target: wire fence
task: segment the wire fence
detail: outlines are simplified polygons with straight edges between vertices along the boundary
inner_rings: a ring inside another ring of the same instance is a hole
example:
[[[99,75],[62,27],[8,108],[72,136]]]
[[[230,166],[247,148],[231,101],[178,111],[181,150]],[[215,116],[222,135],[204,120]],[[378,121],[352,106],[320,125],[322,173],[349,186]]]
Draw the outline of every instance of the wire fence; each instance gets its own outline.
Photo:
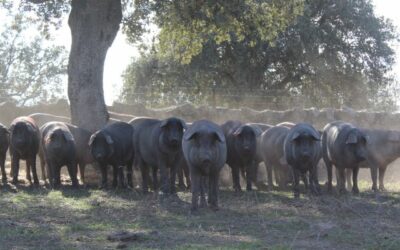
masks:
[[[190,103],[200,106],[206,106],[232,108],[237,108],[248,107],[257,110],[271,109],[272,110],[284,110],[294,108],[309,108],[314,107],[319,109],[326,108],[340,108],[344,106],[359,110],[384,111],[391,111],[398,110],[398,99],[394,93],[383,92],[378,95],[370,95],[362,90],[351,93],[327,93],[321,88],[313,88],[303,92],[297,91],[295,89],[290,91],[273,89],[272,90],[256,89],[242,87],[238,88],[216,87],[201,88],[195,87],[156,88],[149,86],[137,86],[135,89],[125,93],[121,93],[121,101],[130,104],[141,104],[149,108],[159,108]]]
[[[203,88],[199,89],[194,87],[182,87],[165,90],[148,87],[138,87],[130,93],[122,93],[123,101],[129,104],[135,104],[139,103],[151,108],[155,108],[178,105],[186,103],[192,103],[196,105],[202,105],[206,106],[235,108],[246,107],[257,109],[284,109],[292,106],[302,107],[315,106],[315,104],[311,103],[311,99],[305,99],[302,95],[294,93],[288,93],[287,91],[240,88]]]

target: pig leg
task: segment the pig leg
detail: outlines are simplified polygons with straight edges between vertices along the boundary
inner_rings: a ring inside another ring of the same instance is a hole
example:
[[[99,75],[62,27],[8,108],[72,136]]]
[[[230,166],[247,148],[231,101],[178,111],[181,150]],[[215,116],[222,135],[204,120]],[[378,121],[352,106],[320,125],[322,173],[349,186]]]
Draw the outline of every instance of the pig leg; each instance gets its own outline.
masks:
[[[13,179],[12,183],[15,185],[19,184],[18,183],[19,165],[19,159],[20,161],[19,157],[16,156],[16,154],[13,154],[12,157],[12,165],[13,175]]]
[[[158,173],[158,168],[157,166],[153,166],[152,169],[153,173],[152,171],[153,181],[153,190],[156,191],[159,189]]]
[[[104,189],[107,188],[107,164],[99,164],[100,166],[101,174],[102,178],[100,188]]]
[[[191,189],[192,193],[192,202],[191,209],[192,211],[196,211],[198,208],[198,201],[200,190],[201,181],[201,177],[199,173],[192,173],[195,171],[190,171],[192,183]]]
[[[45,163],[45,159],[44,161],[45,156],[44,156],[42,151],[39,151],[39,156],[41,171],[41,175],[42,179],[46,184],[46,176]]]
[[[2,181],[5,185],[7,182],[7,178],[5,170],[5,157],[1,157],[0,161],[2,176]]]
[[[346,169],[346,181],[347,189],[352,189],[352,177],[351,179],[352,174],[352,170],[350,169]],[[354,172],[354,169],[353,170]]]
[[[300,173],[297,169],[293,169],[293,190],[294,198],[298,198],[300,197],[300,193],[299,186]]]
[[[72,186],[74,187],[78,187],[77,172],[77,164],[75,163],[71,163],[67,165],[68,172],[70,176],[72,182]]]
[[[257,164],[253,161],[252,160],[248,166],[247,165],[246,172],[246,182],[247,180],[246,186],[246,190],[248,191],[252,191],[252,182],[256,182],[256,180]]]
[[[206,197],[205,199],[206,187],[206,178],[204,176],[200,176],[200,207],[205,207],[207,206]]]
[[[307,175],[307,173],[301,173],[302,180],[304,184],[305,190],[307,193],[309,190],[309,183]]]
[[[186,185],[187,189],[190,189],[191,185],[191,180],[190,176],[189,169],[186,163],[185,163],[183,167],[183,169],[186,181]]]
[[[240,181],[239,170],[239,166],[234,165],[233,164],[231,168],[232,170],[232,175],[233,183],[233,187],[236,192],[240,192],[241,190]]]
[[[31,173],[31,167],[30,162],[28,159],[24,162],[26,162],[26,178],[30,184],[32,184]]]
[[[332,191],[332,163],[329,161],[325,161],[325,166],[326,164],[328,178],[327,183],[327,188],[329,193],[333,192]]]
[[[312,192],[313,192],[317,195],[321,194],[321,189],[318,180],[318,165],[316,165],[310,172],[310,187],[312,184]]]
[[[183,190],[184,189],[186,188],[184,183],[184,179],[183,166],[179,166],[177,171],[178,179],[178,187]]]
[[[120,188],[124,188],[126,187],[125,183],[124,168],[123,166],[117,165],[116,166],[118,176],[117,187]]]
[[[149,170],[147,166],[143,164],[140,164],[140,167],[142,175],[142,189],[143,193],[147,193],[148,191],[148,184],[149,174]]]
[[[275,180],[279,188],[283,188],[283,186],[281,180],[281,174],[278,168],[277,167],[273,167],[273,174],[275,178]]]
[[[46,159],[47,165],[47,173],[49,181],[50,187],[53,188],[54,188],[54,180],[55,176],[53,167],[54,167],[50,159],[48,158]]]
[[[79,171],[82,184],[85,184],[85,172],[84,174],[85,170],[85,164],[82,162],[81,162],[77,165],[79,165]]]
[[[161,185],[160,190],[161,188],[162,193],[167,194],[170,192],[168,171],[167,170],[167,166],[166,166],[164,161],[160,160],[158,164],[160,171],[160,179]]]
[[[268,164],[264,161],[266,167],[267,173],[268,188],[269,190],[273,190],[273,181],[272,170],[273,172],[272,166]]]
[[[61,166],[56,165],[52,165],[52,167],[54,171],[54,186],[55,188],[59,188],[61,184],[60,171],[61,173]]]
[[[214,211],[218,210],[218,186],[219,174],[218,173],[210,175],[209,180],[209,193],[208,202],[210,205],[211,209],[215,210]]]
[[[384,182],[384,177],[386,169],[386,167],[380,167],[379,170],[379,190],[384,191],[385,191]]]
[[[345,185],[344,181],[345,183],[345,169],[343,168],[336,168],[338,174],[338,178],[337,182],[338,182],[337,184],[339,193],[342,194],[346,193]]]
[[[132,180],[133,176],[133,158],[128,162],[127,169],[127,183],[129,188],[133,188],[133,184]]]
[[[354,167],[353,170],[353,186],[352,191],[354,194],[358,194],[359,193],[358,182],[358,177],[359,167]]]
[[[118,184],[118,175],[119,173],[118,166],[114,165],[112,165],[113,171],[113,175],[112,188],[116,188]]]
[[[172,194],[176,194],[176,189],[175,185],[176,177],[176,168],[174,164],[172,164],[170,168],[170,193]]]
[[[377,186],[377,173],[378,171],[376,165],[372,166],[371,165],[371,169],[370,167],[372,182],[373,182],[372,189],[374,191],[378,191]]]
[[[34,181],[35,186],[36,185],[39,185],[39,181],[36,168],[36,155],[29,160],[30,162],[31,169]]]

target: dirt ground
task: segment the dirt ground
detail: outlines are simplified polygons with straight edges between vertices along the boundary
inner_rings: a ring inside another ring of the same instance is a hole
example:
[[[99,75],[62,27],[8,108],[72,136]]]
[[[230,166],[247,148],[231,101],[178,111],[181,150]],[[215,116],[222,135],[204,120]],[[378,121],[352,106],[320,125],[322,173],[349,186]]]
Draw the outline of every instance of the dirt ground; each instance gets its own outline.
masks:
[[[118,248],[135,249],[311,249],[400,249],[400,181],[394,181],[388,172],[387,192],[374,193],[370,191],[370,182],[360,181],[361,195],[348,194],[343,196],[325,194],[317,197],[302,194],[300,200],[294,200],[290,191],[260,191],[236,193],[229,187],[221,187],[219,204],[221,209],[216,212],[206,208],[202,209],[196,214],[190,214],[190,204],[191,194],[186,191],[178,192],[178,196],[164,197],[156,194],[142,195],[139,188],[133,190],[100,190],[93,188],[72,189],[67,181],[61,190],[49,190],[42,185],[38,187],[31,187],[27,184],[22,184],[18,187],[7,185],[0,185],[0,249],[114,249]],[[120,240],[110,239],[111,236],[122,232],[136,236]]]

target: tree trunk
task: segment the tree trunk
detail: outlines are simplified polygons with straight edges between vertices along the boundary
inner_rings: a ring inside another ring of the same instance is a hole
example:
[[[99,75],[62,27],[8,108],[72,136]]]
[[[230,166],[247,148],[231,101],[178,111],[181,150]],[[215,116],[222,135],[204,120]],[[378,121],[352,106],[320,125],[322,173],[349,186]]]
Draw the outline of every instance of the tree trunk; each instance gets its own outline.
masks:
[[[89,130],[93,132],[105,125],[109,117],[104,99],[103,86],[103,73],[105,57],[109,47],[111,46],[118,31],[122,16],[121,0],[72,0],[71,7],[71,11],[68,22],[71,30],[72,42],[68,68],[68,94],[70,102],[72,123]]]

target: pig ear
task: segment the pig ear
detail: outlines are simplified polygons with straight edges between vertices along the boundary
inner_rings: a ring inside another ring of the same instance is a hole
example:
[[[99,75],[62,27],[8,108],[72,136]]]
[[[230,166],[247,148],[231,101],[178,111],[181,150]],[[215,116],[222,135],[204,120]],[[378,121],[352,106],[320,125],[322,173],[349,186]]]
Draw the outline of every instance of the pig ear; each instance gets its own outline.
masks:
[[[220,131],[216,131],[213,133],[217,136],[216,137],[219,142],[223,143],[225,142],[225,138],[224,134]]]
[[[292,139],[291,137],[291,141],[293,141],[297,140],[300,136],[301,134],[297,131],[296,130],[293,134]]]
[[[105,138],[108,144],[110,145],[114,143],[112,139],[109,135],[106,135]]]
[[[73,134],[67,133],[63,133],[63,136],[66,141],[74,141],[74,139],[72,135]]]
[[[194,139],[197,135],[198,134],[197,131],[193,131],[193,130],[185,134],[184,135],[184,140],[186,140],[186,141]]]
[[[34,129],[31,125],[27,125],[28,130],[32,133],[36,131]]]
[[[311,133],[312,138],[316,141],[320,141],[321,136],[319,135],[321,135],[320,132],[316,131],[317,130],[312,130]]]
[[[167,126],[168,125],[168,121],[169,120],[165,119],[161,121],[160,127],[162,128]]]
[[[242,133],[243,129],[243,126],[240,126],[240,127],[236,129],[233,133],[234,136],[238,136]]]
[[[354,132],[350,132],[352,133],[349,133],[348,138],[347,136],[346,144],[356,144],[358,141],[357,136]]]

